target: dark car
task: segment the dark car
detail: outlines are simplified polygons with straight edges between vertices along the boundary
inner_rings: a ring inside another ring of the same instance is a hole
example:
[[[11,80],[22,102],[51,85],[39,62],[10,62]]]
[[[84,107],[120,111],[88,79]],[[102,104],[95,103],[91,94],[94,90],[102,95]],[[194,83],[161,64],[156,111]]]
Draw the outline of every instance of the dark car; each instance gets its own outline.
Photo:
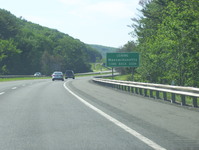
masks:
[[[75,78],[75,76],[73,71],[71,70],[66,70],[65,75],[65,79],[70,78],[76,79]]]
[[[53,73],[52,76],[52,81],[56,80],[60,80],[64,81],[63,73],[58,71],[57,71]]]

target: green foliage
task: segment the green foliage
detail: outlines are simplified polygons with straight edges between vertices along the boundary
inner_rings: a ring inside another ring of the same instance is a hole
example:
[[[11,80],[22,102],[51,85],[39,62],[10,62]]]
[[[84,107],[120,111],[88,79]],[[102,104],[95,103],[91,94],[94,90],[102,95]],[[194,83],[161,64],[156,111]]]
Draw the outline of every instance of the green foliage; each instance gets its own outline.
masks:
[[[104,58],[106,58],[106,53],[110,52],[108,53],[115,52],[116,52],[120,49],[118,48],[110,47],[99,45],[90,44],[89,46],[90,46],[94,49],[98,51],[102,56],[102,58],[106,59]]]
[[[21,52],[20,50],[16,48],[16,46],[12,40],[1,40],[0,38],[0,63],[1,61],[0,66],[0,74],[7,74],[11,72],[9,71],[13,71],[8,69],[12,67],[12,66],[15,67],[15,63],[16,64],[14,60],[18,57]]]
[[[60,32],[56,30],[45,27],[32,23],[20,18],[21,19],[17,18],[9,12],[5,10],[0,10],[0,65],[0,74],[32,74],[35,72],[39,71],[47,75],[51,74],[53,71],[58,70],[65,72],[65,71],[70,69],[75,71],[76,73],[81,72],[86,72],[91,70],[90,62],[95,62],[97,58],[101,58],[101,54],[89,46],[76,39],[73,38],[66,34]]]
[[[138,19],[132,19],[135,23],[131,26],[135,29],[134,32],[138,38],[138,45],[135,49],[140,52],[142,61],[141,66],[136,71],[141,75],[143,80],[148,80],[149,82],[162,83],[170,84],[173,80],[177,85],[194,86],[199,86],[199,44],[199,0],[153,0],[150,2],[144,3],[142,11],[143,16]]]
[[[135,52],[136,50],[136,46],[135,42],[131,41],[130,41],[122,47],[121,48],[118,52]],[[127,67],[123,68],[125,67],[120,67],[115,69],[119,72],[121,72],[119,73],[123,75],[127,74],[131,74],[133,71],[135,75],[136,69],[137,68]],[[131,81],[133,79],[131,76]]]
[[[0,82],[14,81],[23,80],[29,80],[42,79],[51,79],[51,77],[19,77],[17,78],[0,78]]]
[[[91,67],[93,72],[98,72],[110,70],[110,69],[104,66],[103,63],[91,63]]]
[[[16,35],[19,31],[19,26],[17,18],[14,16],[9,12],[5,10],[0,9],[0,39],[8,39],[12,37],[16,36]]]

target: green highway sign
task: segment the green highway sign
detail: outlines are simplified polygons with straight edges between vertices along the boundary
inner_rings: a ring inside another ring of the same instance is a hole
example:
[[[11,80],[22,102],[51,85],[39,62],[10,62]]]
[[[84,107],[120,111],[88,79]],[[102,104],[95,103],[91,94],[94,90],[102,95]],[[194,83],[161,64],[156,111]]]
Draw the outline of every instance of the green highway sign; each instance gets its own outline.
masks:
[[[139,53],[131,52],[133,53],[107,53],[106,58],[106,65],[109,67],[139,67],[140,61]]]

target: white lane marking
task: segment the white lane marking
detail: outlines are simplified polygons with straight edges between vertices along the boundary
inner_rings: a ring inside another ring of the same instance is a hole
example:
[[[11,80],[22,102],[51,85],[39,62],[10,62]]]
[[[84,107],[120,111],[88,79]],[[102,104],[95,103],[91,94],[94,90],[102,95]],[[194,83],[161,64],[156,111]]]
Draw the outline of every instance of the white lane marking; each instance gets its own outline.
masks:
[[[12,89],[15,90],[13,89],[17,89],[17,87],[13,87]]]
[[[92,109],[110,121],[124,130],[137,138],[155,150],[167,150],[156,143],[146,137],[134,130],[124,124],[116,119],[105,113],[99,109],[89,103],[71,91],[66,85],[67,82],[65,82],[63,86],[64,86],[65,89],[79,100],[88,107]]]
[[[2,95],[6,92],[1,92],[0,95]]]

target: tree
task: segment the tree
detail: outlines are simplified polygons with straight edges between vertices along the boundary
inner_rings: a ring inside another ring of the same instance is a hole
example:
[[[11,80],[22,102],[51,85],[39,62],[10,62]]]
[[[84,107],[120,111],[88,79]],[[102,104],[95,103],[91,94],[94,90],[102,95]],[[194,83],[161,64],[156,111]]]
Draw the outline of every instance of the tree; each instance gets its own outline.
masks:
[[[17,18],[13,15],[7,11],[0,9],[0,40],[5,40],[0,44],[5,45],[9,45],[8,51],[5,47],[1,51],[0,55],[1,59],[1,72],[5,74],[5,73],[14,74],[33,74],[34,72],[43,71],[47,74],[51,74],[55,69],[58,70],[64,71],[69,68],[77,72],[83,72],[90,71],[90,67],[89,62],[96,61],[97,56],[99,59],[101,56],[98,52],[93,49],[79,40],[75,39],[68,35],[60,32],[56,30],[41,26],[27,21],[21,18]],[[15,57],[12,57],[10,49],[13,50],[12,54],[14,54],[14,50],[16,50]],[[15,63],[12,62],[15,61]]]
[[[19,30],[19,25],[16,17],[14,16],[9,12],[5,10],[0,9],[0,39],[7,39],[15,37],[18,34]]]
[[[15,63],[15,61],[17,61],[18,56],[21,52],[20,50],[16,48],[16,46],[12,40],[0,40],[0,74],[9,74],[13,71],[14,73],[14,70],[12,68],[13,66],[16,67]],[[14,68],[16,69],[18,68]]]
[[[138,38],[138,45],[136,49],[141,53],[141,57],[142,62],[141,67],[137,70],[142,76],[143,80],[148,80],[149,82],[164,83],[171,83],[172,80],[175,80],[176,84],[180,85],[199,86],[199,79],[197,75],[199,68],[198,50],[199,36],[196,31],[199,31],[199,1],[195,0],[153,0],[142,3],[143,8],[141,11],[143,16],[138,19],[131,19],[135,22],[131,25],[135,29],[134,32]]]

